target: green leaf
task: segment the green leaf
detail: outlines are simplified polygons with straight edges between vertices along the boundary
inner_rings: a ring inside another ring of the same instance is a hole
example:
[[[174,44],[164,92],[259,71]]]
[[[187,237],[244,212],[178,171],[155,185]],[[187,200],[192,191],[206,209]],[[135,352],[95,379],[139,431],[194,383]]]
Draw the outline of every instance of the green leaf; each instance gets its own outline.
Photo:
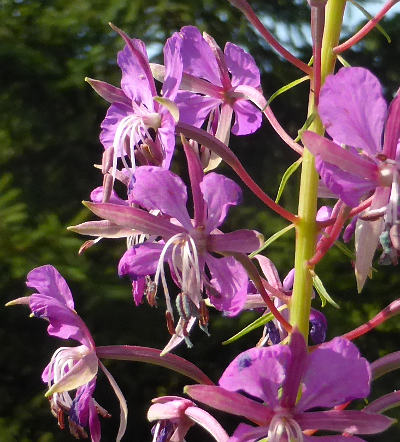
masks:
[[[277,232],[267,239],[261,247],[257,250],[251,253],[249,256],[252,260],[256,255],[260,253],[277,239],[296,226],[293,225],[295,224],[291,224]]]
[[[355,260],[355,253],[348,247],[344,244],[339,241],[336,241],[334,244],[343,254],[353,260]]]
[[[273,100],[283,93],[287,91],[301,83],[309,79],[309,76],[305,76],[293,81],[282,87],[272,94],[270,98],[269,98],[265,107],[262,111],[263,111],[270,105]]]
[[[330,296],[324,286],[321,280],[315,272],[312,272],[313,285],[320,297],[322,306],[323,307],[325,306],[327,302],[334,306],[335,308],[339,309],[340,307]]]
[[[274,315],[272,313],[268,313],[258,318],[239,332],[227,340],[223,342],[222,341],[222,345],[227,345],[232,343],[239,339],[250,332],[264,325],[274,319]],[[284,305],[278,308],[280,312],[288,307]]]
[[[302,135],[304,131],[308,129],[314,120],[317,114],[315,113],[317,112],[313,112],[307,119],[303,126],[299,129],[298,134],[298,135],[294,141],[296,142],[300,141]]]
[[[354,0],[349,0],[350,2],[351,3],[363,13],[368,20],[372,20],[374,18],[364,7]],[[375,28],[379,30],[389,43],[391,43],[391,39],[387,32],[384,29],[378,22],[375,26]]]
[[[338,54],[337,57],[341,64],[345,67],[351,67],[351,64],[345,60],[342,56]]]
[[[278,203],[280,199],[287,182],[292,174],[297,170],[300,165],[302,161],[302,157],[301,157],[296,161],[290,165],[283,175],[281,180],[275,202]]]

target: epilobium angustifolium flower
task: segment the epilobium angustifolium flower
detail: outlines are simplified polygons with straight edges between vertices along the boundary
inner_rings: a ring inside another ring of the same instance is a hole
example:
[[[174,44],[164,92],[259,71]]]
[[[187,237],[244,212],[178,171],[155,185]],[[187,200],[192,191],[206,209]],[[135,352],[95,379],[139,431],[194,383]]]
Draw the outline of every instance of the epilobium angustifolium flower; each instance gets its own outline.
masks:
[[[99,360],[96,354],[96,347],[92,337],[86,325],[74,309],[74,301],[67,283],[57,270],[51,264],[33,269],[27,276],[27,286],[38,291],[30,296],[11,301],[7,305],[28,304],[34,316],[45,319],[49,322],[48,331],[49,335],[65,339],[72,339],[82,344],[77,347],[61,347],[56,350],[42,375],[42,380],[47,383],[49,388],[46,394],[50,401],[51,411],[57,419],[60,427],[64,429],[64,413],[68,416],[69,427],[72,435],[77,438],[88,438],[84,427],[89,427],[92,442],[99,442],[101,438],[100,422],[98,416],[109,417],[108,412],[97,403],[93,397],[99,364],[103,370],[120,402],[121,412],[121,418],[117,441],[121,440],[126,428],[127,408],[125,400],[113,377]],[[71,390],[77,390],[73,399],[70,394]]]
[[[318,111],[326,130],[333,139],[333,142],[312,132],[304,132],[303,137],[304,144],[316,157],[316,166],[325,185],[348,205],[352,207],[357,206],[361,198],[373,194],[373,198],[369,212],[375,219],[359,220],[356,232],[356,273],[359,290],[361,289],[370,270],[372,259],[380,237],[384,245],[384,251],[388,258],[392,254],[393,260],[397,261],[399,219],[398,221],[399,191],[399,163],[397,157],[397,148],[400,136],[400,97],[396,96],[388,109],[378,80],[369,70],[362,68],[343,68],[336,74],[328,77],[321,91]]]
[[[369,394],[371,374],[369,364],[359,353],[356,347],[350,341],[340,338],[336,338],[329,342],[322,344],[309,354],[302,335],[296,331],[292,334],[289,346],[277,345],[264,348],[253,348],[238,355],[225,370],[217,386],[194,385],[185,387],[185,392],[194,399],[211,406],[238,416],[242,416],[258,425],[257,428],[241,422],[229,441],[236,442],[255,442],[267,437],[268,442],[308,442],[321,440],[327,442],[359,442],[363,440],[351,434],[372,434],[384,431],[393,421],[389,418],[379,414],[353,410],[344,410],[312,411],[318,408],[329,408],[359,398],[364,398]],[[350,433],[350,437],[336,436],[308,436],[302,432],[308,429]]]
[[[192,220],[186,208],[187,198],[187,190],[181,179],[170,171],[151,166],[138,167],[135,174],[135,183],[132,190],[135,203],[148,210],[159,209],[162,215],[155,216],[139,208],[105,203],[104,204],[86,203],[87,207],[99,216],[117,225],[134,229],[150,235],[160,236],[163,242],[148,241],[129,249],[122,258],[119,267],[120,275],[128,275],[133,279],[149,275],[155,275],[154,282],[158,285],[161,279],[167,305],[167,317],[170,325],[174,315],[165,275],[164,262],[168,262],[173,279],[181,291],[177,299],[177,307],[180,318],[179,329],[181,338],[187,338],[187,328],[193,325],[195,317],[199,316],[202,327],[208,322],[203,315],[204,303],[202,294],[204,289],[214,307],[230,316],[239,313],[245,303],[248,281],[247,273],[233,257],[215,257],[214,253],[229,252],[249,253],[260,246],[260,233],[248,230],[239,230],[229,233],[223,233],[217,228],[223,223],[230,206],[239,204],[241,197],[241,190],[233,181],[219,174],[211,173],[204,176],[197,157],[191,177],[192,192],[194,204],[194,219]],[[74,226],[71,230],[83,231],[82,226]]]
[[[262,116],[260,111],[240,94],[235,92],[238,86],[247,85],[260,90],[260,73],[252,56],[233,43],[226,43],[223,53],[212,37],[206,34],[202,35],[196,27],[186,26],[170,38],[174,43],[173,47],[182,60],[184,72],[180,89],[187,89],[178,91],[175,101],[178,105],[180,112],[180,121],[199,127],[203,124],[207,117],[211,115],[208,125],[210,132],[227,144],[233,112],[235,115],[235,122],[231,131],[236,135],[243,135],[252,133],[258,129],[261,124]]]
[[[115,176],[117,161],[120,157],[127,170],[134,170],[136,163],[156,165],[168,168],[170,164],[175,144],[175,119],[177,119],[177,108],[172,102],[175,98],[180,82],[182,67],[180,59],[173,55],[179,48],[173,47],[179,45],[179,41],[168,40],[164,48],[164,58],[166,74],[162,92],[162,98],[158,97],[154,80],[150,68],[144,43],[138,39],[130,39],[122,31],[118,31],[126,42],[125,48],[118,53],[117,60],[122,72],[121,89],[97,80],[87,79],[93,88],[104,98],[111,103],[106,116],[101,125],[100,139],[105,149],[113,149],[112,171]],[[125,160],[128,156],[131,164]]]

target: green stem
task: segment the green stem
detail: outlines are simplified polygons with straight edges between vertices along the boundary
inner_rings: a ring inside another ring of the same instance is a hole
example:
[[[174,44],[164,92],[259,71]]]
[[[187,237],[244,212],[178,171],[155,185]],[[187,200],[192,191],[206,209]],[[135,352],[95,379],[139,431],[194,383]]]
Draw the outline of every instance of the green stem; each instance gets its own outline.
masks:
[[[309,317],[311,305],[312,285],[312,277],[309,270],[308,262],[313,256],[315,251],[317,228],[316,220],[317,204],[318,176],[315,168],[313,155],[304,148],[299,196],[298,215],[299,219],[296,226],[295,278],[290,308],[290,323],[295,327],[307,338],[309,327]],[[326,76],[333,72],[336,59],[333,49],[338,44],[346,0],[328,0],[326,8],[324,36],[322,45],[321,64],[321,85],[324,83]],[[324,130],[321,120],[317,116],[309,129],[322,135]],[[311,91],[309,102],[308,116],[317,111],[314,101],[314,95]],[[313,81],[310,86],[313,88]]]

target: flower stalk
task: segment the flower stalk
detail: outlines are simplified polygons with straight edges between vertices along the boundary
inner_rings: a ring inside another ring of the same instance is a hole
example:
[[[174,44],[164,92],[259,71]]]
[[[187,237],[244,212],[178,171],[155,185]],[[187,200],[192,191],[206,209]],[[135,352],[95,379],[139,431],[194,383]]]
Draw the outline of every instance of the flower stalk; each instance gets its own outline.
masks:
[[[293,327],[297,327],[302,334],[307,338],[309,325],[308,323],[311,305],[312,279],[308,262],[313,256],[315,252],[317,228],[316,218],[317,206],[318,175],[315,168],[314,157],[308,149],[304,149],[299,197],[298,215],[299,219],[296,228],[295,279],[290,310],[290,321]],[[321,86],[327,76],[334,71],[336,56],[332,50],[338,44],[346,0],[329,0],[326,6],[326,16],[321,55]],[[309,129],[321,135],[324,131],[320,118],[316,117]],[[308,115],[317,112],[314,97],[314,91],[310,90],[310,94]]]

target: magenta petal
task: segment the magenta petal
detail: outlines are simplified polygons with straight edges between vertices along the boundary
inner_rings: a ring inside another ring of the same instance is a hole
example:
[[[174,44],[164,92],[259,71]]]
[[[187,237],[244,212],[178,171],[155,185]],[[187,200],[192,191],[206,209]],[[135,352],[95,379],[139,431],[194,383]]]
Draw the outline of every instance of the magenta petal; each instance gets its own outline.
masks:
[[[120,121],[128,115],[133,113],[132,109],[131,107],[121,103],[113,103],[109,108],[106,115],[105,119],[102,121],[101,126],[100,140],[103,145],[105,149],[113,147],[115,134],[119,125]],[[118,151],[117,154],[119,156],[122,154]]]
[[[192,398],[216,409],[230,413],[237,416],[243,416],[252,421],[261,422],[269,421],[273,414],[272,410],[268,407],[244,396],[244,395],[216,386],[202,385],[191,385],[185,387],[184,391]]]
[[[131,101],[120,88],[118,88],[108,83],[99,80],[88,78],[84,78],[100,96],[104,99],[110,103],[118,102],[123,103],[129,106]]]
[[[278,289],[282,289],[282,285],[276,268],[272,261],[268,258],[262,255],[256,255],[255,257],[259,263],[262,271],[268,282],[274,287]]]
[[[320,99],[318,110],[322,121],[329,135],[337,142],[362,149],[369,154],[373,156],[381,151],[381,139],[387,111],[387,107],[379,81],[371,72],[363,68],[341,68],[337,74],[328,76],[324,85],[321,90]]]
[[[331,141],[311,131],[307,131],[302,134],[302,139],[306,147],[315,156],[319,156],[322,161],[327,162],[338,167],[342,170],[363,179],[377,182],[379,172],[376,164],[369,160],[363,158],[359,155],[343,148]]]
[[[255,427],[245,424],[241,423],[235,430],[234,434],[232,436],[229,440],[231,442],[251,442],[260,440],[268,435],[268,427]]]
[[[207,117],[212,110],[221,104],[221,100],[217,98],[200,95],[187,91],[179,91],[175,100],[175,102],[178,106],[180,113],[180,122],[182,122],[197,127],[201,127]]]
[[[96,385],[96,380],[94,379],[86,384],[78,388],[74,400],[73,400],[69,414],[70,419],[77,424],[83,427],[87,426],[89,420],[90,406],[90,402],[93,402],[92,396]]]
[[[42,295],[52,298],[56,300],[70,309],[74,309],[74,301],[70,290],[65,280],[57,270],[52,265],[43,265],[45,266],[37,267],[28,273],[26,284],[29,288],[35,289]]]
[[[393,100],[390,105],[389,110],[389,114],[385,128],[383,153],[390,159],[396,159],[396,151],[400,137],[400,95],[398,94]]]
[[[187,230],[191,230],[193,226],[186,208],[187,198],[187,192],[186,187],[182,180],[178,176],[167,170],[152,166],[143,166],[136,169],[135,176],[136,181],[133,190],[133,196],[134,202],[149,210],[159,210],[165,214],[177,219]]]
[[[232,133],[236,135],[244,135],[249,134],[254,132],[261,126],[262,120],[262,115],[260,111],[251,103],[247,101],[243,100],[238,100],[233,104],[233,108],[235,112],[235,122],[232,128]]]
[[[222,224],[226,216],[230,206],[237,205],[240,203],[242,196],[242,192],[239,186],[232,180],[216,173],[209,173],[204,178],[200,185],[203,195],[208,207],[208,219],[206,229],[208,234],[214,230],[214,229]]]
[[[100,421],[98,416],[98,412],[93,400],[89,402],[89,427],[91,439],[92,442],[100,442],[101,440],[101,432]]]
[[[210,251],[229,252],[250,253],[259,248],[261,244],[260,242],[261,234],[255,231],[242,229],[244,230],[237,230],[232,232],[220,234],[210,234],[208,241],[208,248]]]
[[[167,111],[161,111],[161,117],[162,115],[161,123],[161,127],[157,131],[157,137],[159,140],[162,147],[164,158],[162,162],[162,168],[169,169],[170,165],[173,155],[175,147],[175,123],[171,114]]]
[[[376,183],[363,179],[342,170],[340,168],[322,160],[319,155],[316,158],[316,167],[320,175],[322,180],[329,190],[330,190],[340,198],[350,207],[356,207],[359,203],[361,198],[369,192],[375,189]]]
[[[73,339],[88,347],[94,347],[93,340],[86,326],[83,321],[76,312],[58,301],[58,300],[46,295],[34,294],[30,297],[30,307],[35,316],[49,320],[48,334],[54,336],[64,339]]]
[[[174,225],[162,217],[153,215],[141,209],[133,207],[107,203],[98,203],[84,202],[84,205],[95,214],[100,217],[108,220],[119,226],[127,227],[152,235],[159,235],[168,238],[178,233],[182,233],[184,231],[182,227]]]
[[[212,278],[210,282],[213,287],[217,291],[218,295],[213,291],[209,293],[210,300],[217,309],[224,312],[228,316],[235,316],[241,311],[245,303],[247,295],[248,280],[248,276],[241,264],[231,257],[219,258],[215,258],[211,255],[207,253],[206,262]]]
[[[153,111],[153,100],[151,88],[149,84],[149,80],[144,69],[139,60],[132,51],[130,47],[126,45],[123,50],[119,52],[117,57],[118,63],[122,71],[121,87],[125,94],[132,100],[134,100],[138,103],[143,103],[149,111]],[[133,46],[143,57],[144,62],[148,62],[147,55],[144,43],[138,39],[130,39]]]
[[[176,36],[176,38],[182,38],[181,55],[185,72],[207,80],[216,85],[221,85],[220,79],[218,74],[219,70],[217,62],[214,54],[210,47],[204,39],[198,29],[193,26],[184,26]]]
[[[127,250],[119,261],[118,270],[119,276],[123,276],[128,275],[132,280],[136,280],[138,277],[155,274],[157,266],[164,244],[146,242],[146,243],[138,245]]]
[[[295,419],[302,429],[312,429],[316,428],[322,430],[363,434],[373,434],[382,432],[395,422],[394,420],[383,415],[354,410],[344,410],[340,411],[330,410],[331,411],[310,412],[298,414]]]
[[[232,75],[231,83],[233,87],[240,85],[248,85],[256,88],[260,86],[260,73],[253,57],[241,48],[233,43],[227,42],[224,49],[225,59],[228,68]]]
[[[354,399],[367,397],[370,390],[370,369],[368,361],[360,356],[359,352],[355,345],[346,339],[340,338],[336,338],[331,341],[320,345],[317,350],[311,353],[308,358],[308,367],[303,379],[304,388],[302,397],[296,407],[299,410],[305,410],[317,407],[331,407]]]
[[[182,42],[183,41],[179,38],[172,37],[167,40],[163,49],[164,55],[165,72],[165,76],[163,85],[162,90],[162,96],[171,100],[175,98],[181,82],[183,67],[182,61],[180,55],[180,51]]]
[[[230,391],[238,391],[242,390],[254,397],[258,398],[265,402],[269,407],[273,408],[278,405],[278,393],[283,381],[285,377],[285,368],[290,358],[290,352],[289,348],[285,346],[275,345],[275,346],[259,348],[253,348],[242,353],[235,358],[228,366],[219,380],[219,384],[224,388]]]

